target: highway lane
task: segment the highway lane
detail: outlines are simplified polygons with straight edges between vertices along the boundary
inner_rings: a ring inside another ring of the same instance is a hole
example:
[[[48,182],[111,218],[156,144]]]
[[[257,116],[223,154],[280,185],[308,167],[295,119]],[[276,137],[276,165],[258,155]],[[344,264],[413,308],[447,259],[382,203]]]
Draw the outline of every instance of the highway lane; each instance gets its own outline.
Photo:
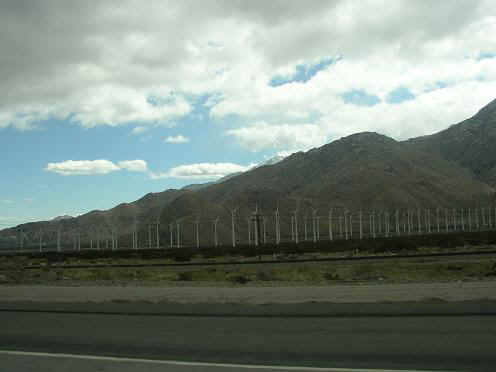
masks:
[[[489,314],[420,315],[380,316],[379,314],[354,316],[291,316],[217,315],[213,312],[201,315],[133,314],[107,313],[23,312],[8,310],[1,312],[0,350],[11,350],[124,357],[221,363],[309,366],[314,367],[438,370],[493,371],[496,364],[496,316]],[[9,371],[16,371],[22,357],[0,355],[0,360],[9,360]]]

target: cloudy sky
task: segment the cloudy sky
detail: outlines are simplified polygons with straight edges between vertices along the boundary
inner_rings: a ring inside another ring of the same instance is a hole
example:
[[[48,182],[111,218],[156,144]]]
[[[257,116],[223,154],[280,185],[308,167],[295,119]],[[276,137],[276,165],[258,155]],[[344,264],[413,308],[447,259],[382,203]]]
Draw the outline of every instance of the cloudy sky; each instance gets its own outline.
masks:
[[[242,171],[273,156],[311,148],[355,132],[375,131],[400,139],[432,133],[471,116],[496,97],[496,9],[492,0],[324,1],[257,0],[193,1],[67,1],[3,0],[0,4],[0,164],[2,171],[0,186],[0,228],[35,219],[49,218],[66,213],[74,215],[136,199],[147,193],[215,179],[233,171]]]

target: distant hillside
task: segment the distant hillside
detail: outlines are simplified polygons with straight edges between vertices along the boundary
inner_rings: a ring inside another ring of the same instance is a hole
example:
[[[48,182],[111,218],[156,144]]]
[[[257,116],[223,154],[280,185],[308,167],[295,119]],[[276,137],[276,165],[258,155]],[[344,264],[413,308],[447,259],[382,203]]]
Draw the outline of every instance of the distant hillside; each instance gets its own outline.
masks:
[[[52,219],[52,221],[58,221],[74,218],[74,217],[67,215],[61,215],[63,216],[58,216]]]

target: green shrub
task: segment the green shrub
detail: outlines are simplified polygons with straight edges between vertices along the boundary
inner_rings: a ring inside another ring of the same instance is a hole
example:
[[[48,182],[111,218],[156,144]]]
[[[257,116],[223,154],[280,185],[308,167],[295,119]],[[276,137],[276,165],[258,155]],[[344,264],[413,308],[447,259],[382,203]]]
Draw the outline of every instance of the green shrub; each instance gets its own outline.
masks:
[[[191,272],[179,272],[177,275],[177,280],[180,281],[192,281],[193,279],[193,273]]]
[[[237,274],[232,276],[228,279],[232,282],[236,284],[245,284],[249,282],[250,280],[249,278],[241,274]]]

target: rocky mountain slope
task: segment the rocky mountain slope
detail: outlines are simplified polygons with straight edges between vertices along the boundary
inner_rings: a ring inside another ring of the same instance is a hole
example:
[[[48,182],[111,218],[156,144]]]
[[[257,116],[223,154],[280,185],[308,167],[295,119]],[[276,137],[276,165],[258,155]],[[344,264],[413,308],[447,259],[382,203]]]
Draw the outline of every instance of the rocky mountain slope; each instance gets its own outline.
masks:
[[[405,143],[415,149],[420,151],[424,151],[437,154],[447,160],[455,162],[461,166],[469,169],[475,178],[496,187],[496,100],[494,100],[472,117],[435,134],[411,139]]]

